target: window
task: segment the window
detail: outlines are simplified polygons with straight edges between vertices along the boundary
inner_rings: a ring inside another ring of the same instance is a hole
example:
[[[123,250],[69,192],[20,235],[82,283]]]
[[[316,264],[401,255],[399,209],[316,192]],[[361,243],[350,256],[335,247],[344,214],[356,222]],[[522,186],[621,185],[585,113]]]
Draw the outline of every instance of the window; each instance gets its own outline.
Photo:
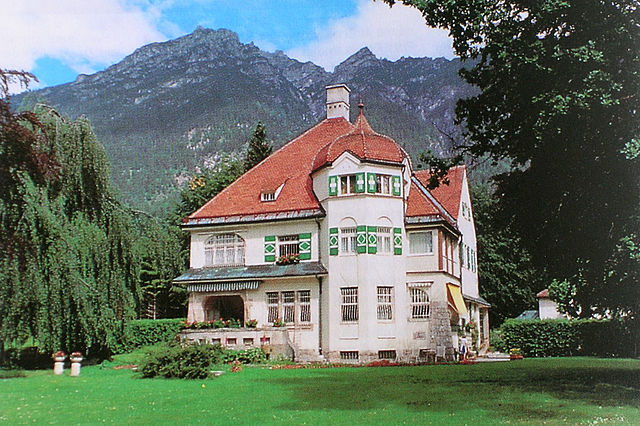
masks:
[[[358,291],[357,287],[348,287],[346,288],[341,288],[341,295],[342,299],[341,310],[341,317],[343,322],[351,322],[358,321]]]
[[[340,359],[344,361],[357,361],[359,358],[359,352],[357,351],[340,351]]]
[[[286,256],[294,254],[299,254],[299,246],[298,242],[299,236],[297,235],[278,236],[278,256]]]
[[[395,360],[396,358],[396,351],[394,350],[380,350],[382,351],[378,351],[378,358],[380,359],[391,360]]]
[[[205,243],[205,266],[220,266],[243,265],[245,260],[244,257],[244,240],[235,234],[218,234],[210,237]]]
[[[376,193],[381,194],[391,194],[392,188],[391,179],[391,175],[377,174],[376,177]]]
[[[388,254],[392,252],[392,228],[384,226],[379,226],[376,228],[377,244],[377,253]]]
[[[344,228],[340,228],[340,252],[343,254],[353,254],[357,253],[357,231],[356,227],[348,227]]]
[[[276,196],[275,192],[262,192],[261,195],[261,201],[263,202],[270,201],[274,201],[276,200]]]
[[[410,288],[410,299],[411,315],[411,319],[424,319],[429,318],[429,298],[427,293],[425,289],[419,288]]]
[[[311,309],[310,290],[302,290],[298,291],[267,292],[267,323],[272,324],[279,319],[286,323],[297,323],[295,322],[306,323],[311,322]]]
[[[340,177],[340,189],[339,193],[342,195],[349,194],[356,194],[356,175],[344,175]]]
[[[431,254],[433,251],[432,231],[427,231],[425,232],[413,232],[409,233],[410,254]]]
[[[300,315],[299,318],[300,322],[311,322],[310,301],[310,290],[304,290],[302,291],[298,291],[298,303]]]
[[[377,287],[377,320],[392,320],[392,293],[393,287]]]

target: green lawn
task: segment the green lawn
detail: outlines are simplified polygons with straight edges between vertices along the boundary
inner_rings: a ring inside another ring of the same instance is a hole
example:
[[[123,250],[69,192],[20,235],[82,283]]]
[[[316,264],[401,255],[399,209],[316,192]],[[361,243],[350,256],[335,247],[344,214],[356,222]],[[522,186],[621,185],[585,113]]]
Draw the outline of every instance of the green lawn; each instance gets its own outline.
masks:
[[[443,424],[545,423],[550,424],[583,423],[640,424],[640,360],[620,360],[577,358],[559,359],[527,359],[515,362],[469,365],[449,365],[406,367],[312,369],[300,370],[271,370],[259,367],[246,368],[240,373],[227,373],[216,379],[194,381],[138,378],[131,370],[115,370],[96,366],[84,368],[80,377],[55,376],[49,371],[27,372],[27,378],[0,379],[0,423],[14,424],[33,423],[77,424],[96,423],[191,424],[195,423],[232,424]]]

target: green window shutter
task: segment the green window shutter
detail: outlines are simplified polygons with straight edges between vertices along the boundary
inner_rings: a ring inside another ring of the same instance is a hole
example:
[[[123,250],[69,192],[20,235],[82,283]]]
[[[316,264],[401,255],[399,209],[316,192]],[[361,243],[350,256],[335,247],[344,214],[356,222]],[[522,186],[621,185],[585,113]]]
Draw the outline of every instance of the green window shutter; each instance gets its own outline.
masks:
[[[329,254],[332,255],[338,255],[338,228],[329,228]]]
[[[264,236],[264,262],[275,262],[276,258],[275,254],[276,252],[276,236]]]
[[[374,226],[367,226],[367,233],[368,249],[368,253],[371,254],[376,254],[377,252],[377,242],[376,227]]]
[[[375,193],[377,189],[376,177],[376,173],[367,173],[367,192],[370,193]]]
[[[356,239],[357,243],[357,253],[361,254],[367,252],[367,235],[366,230],[367,230],[366,226],[362,225],[356,227],[357,235]]]
[[[364,193],[365,191],[366,180],[365,179],[365,172],[355,173],[356,184],[355,189],[356,187],[356,193]]]
[[[402,229],[400,228],[394,228],[394,255],[401,255],[402,253]]]
[[[302,233],[298,235],[299,241],[299,260],[311,260],[311,233]]]
[[[338,193],[338,176],[329,176],[328,186],[329,192],[329,196],[336,196]]]
[[[402,195],[402,191],[401,176],[392,176],[392,194],[396,196],[398,196]]]

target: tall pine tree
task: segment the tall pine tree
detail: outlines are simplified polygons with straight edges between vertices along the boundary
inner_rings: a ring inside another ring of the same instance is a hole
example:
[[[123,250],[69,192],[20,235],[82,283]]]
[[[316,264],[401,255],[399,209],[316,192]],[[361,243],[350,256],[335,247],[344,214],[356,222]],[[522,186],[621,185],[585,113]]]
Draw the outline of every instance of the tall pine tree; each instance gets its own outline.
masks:
[[[245,171],[247,171],[256,165],[272,153],[272,146],[266,139],[266,135],[265,126],[260,122],[258,122],[248,146],[247,154],[245,159],[244,166]]]

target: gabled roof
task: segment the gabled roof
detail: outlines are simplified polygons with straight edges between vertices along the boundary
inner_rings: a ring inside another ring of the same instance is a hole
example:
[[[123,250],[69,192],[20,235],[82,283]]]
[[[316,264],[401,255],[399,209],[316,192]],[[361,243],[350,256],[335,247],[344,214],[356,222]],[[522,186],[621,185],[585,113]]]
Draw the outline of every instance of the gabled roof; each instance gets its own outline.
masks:
[[[426,187],[416,176],[413,175],[407,203],[407,209],[405,214],[408,223],[416,223],[425,222],[418,219],[423,218],[429,222],[443,220],[457,230],[457,225],[456,220],[444,207],[440,202]],[[417,219],[417,221],[413,221],[410,219]]]
[[[185,223],[197,223],[207,219],[233,217],[237,220],[254,215],[265,215],[301,211],[322,211],[320,204],[313,192],[311,173],[313,159],[320,149],[340,136],[347,134],[354,126],[343,118],[325,119],[301,135],[288,143],[243,175],[186,219]],[[261,188],[277,188],[284,183],[283,188],[275,201],[262,202],[260,198]]]
[[[345,152],[349,152],[357,157],[361,160],[378,162],[402,164],[404,158],[409,158],[405,151],[392,139],[386,136],[374,132],[363,114],[361,105],[360,115],[357,118],[353,128],[348,134],[339,137],[325,146],[318,152],[313,161],[312,170],[317,170],[322,167],[333,162]]]
[[[450,184],[441,183],[439,187],[429,191],[441,204],[452,217],[457,221],[460,207],[463,180],[466,168],[463,164],[450,169],[447,176]],[[428,170],[421,170],[414,173],[419,182],[427,188],[431,175]]]

